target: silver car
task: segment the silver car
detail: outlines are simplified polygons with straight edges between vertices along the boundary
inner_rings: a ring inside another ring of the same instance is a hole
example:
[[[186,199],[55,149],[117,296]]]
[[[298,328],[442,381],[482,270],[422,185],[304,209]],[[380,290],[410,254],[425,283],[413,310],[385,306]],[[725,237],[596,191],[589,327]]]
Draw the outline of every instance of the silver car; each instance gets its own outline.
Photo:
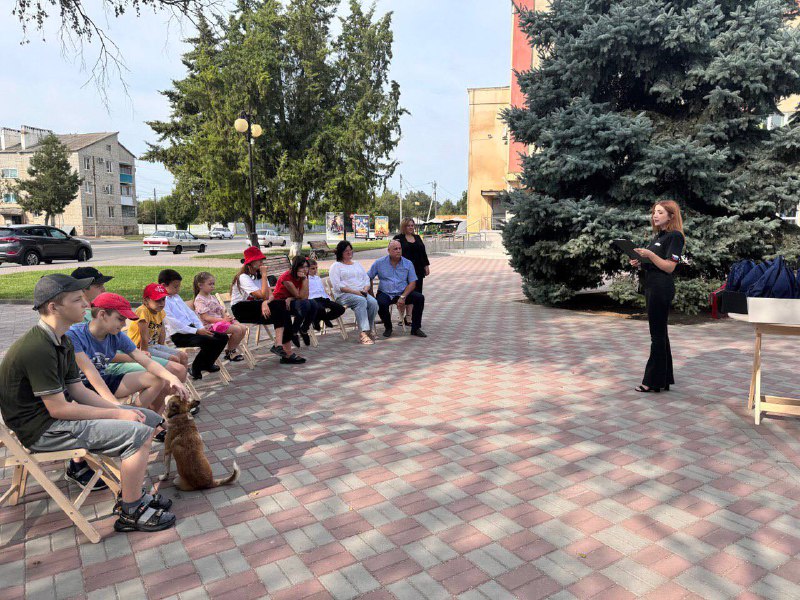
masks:
[[[201,240],[189,232],[184,230],[171,231],[161,230],[143,239],[143,250],[148,251],[151,256],[155,256],[159,252],[167,251],[175,254],[179,254],[186,250],[196,250],[201,253],[205,252],[206,248],[206,244]]]
[[[257,233],[258,241],[260,246],[271,247],[274,245],[284,247],[287,243],[287,239],[277,234],[274,230],[267,229],[265,230],[258,230]]]
[[[210,239],[233,239],[234,235],[228,228],[220,227],[215,227],[210,231],[209,236]]]

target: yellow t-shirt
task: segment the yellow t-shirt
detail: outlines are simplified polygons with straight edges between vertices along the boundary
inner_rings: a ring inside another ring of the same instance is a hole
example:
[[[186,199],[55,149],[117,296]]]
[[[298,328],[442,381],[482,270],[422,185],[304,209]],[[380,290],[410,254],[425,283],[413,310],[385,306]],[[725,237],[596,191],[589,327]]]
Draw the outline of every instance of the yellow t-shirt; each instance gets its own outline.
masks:
[[[138,324],[139,321],[144,321],[148,324],[149,335],[148,344],[158,344],[165,316],[165,311],[154,313],[147,308],[143,303],[134,311],[139,318],[137,322],[131,321],[128,322],[127,334],[137,347],[140,347],[140,334]]]

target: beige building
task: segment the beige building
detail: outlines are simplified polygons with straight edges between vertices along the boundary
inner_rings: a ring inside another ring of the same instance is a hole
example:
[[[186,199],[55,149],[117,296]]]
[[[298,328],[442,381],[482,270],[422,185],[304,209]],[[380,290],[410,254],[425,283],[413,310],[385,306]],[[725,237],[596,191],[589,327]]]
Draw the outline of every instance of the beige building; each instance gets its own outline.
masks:
[[[80,236],[137,234],[138,230],[136,214],[135,156],[120,143],[116,132],[82,134],[57,134],[58,139],[70,150],[69,163],[82,179],[81,187],[76,199],[68,205],[63,214],[55,216],[55,225],[69,232],[73,227]],[[30,160],[41,139],[53,132],[43,129],[23,126],[19,129],[0,128],[0,219],[0,223],[43,223],[45,215],[35,215],[24,212],[17,202],[17,197],[4,184],[28,178],[27,172]]]

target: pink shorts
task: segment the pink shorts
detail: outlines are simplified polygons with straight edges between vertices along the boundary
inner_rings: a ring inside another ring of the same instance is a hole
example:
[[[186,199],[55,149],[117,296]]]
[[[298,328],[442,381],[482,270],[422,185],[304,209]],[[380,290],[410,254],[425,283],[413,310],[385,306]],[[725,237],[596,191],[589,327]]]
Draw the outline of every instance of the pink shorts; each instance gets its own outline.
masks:
[[[224,321],[220,321],[211,325],[208,329],[213,332],[223,334],[227,332],[230,327],[231,323]]]

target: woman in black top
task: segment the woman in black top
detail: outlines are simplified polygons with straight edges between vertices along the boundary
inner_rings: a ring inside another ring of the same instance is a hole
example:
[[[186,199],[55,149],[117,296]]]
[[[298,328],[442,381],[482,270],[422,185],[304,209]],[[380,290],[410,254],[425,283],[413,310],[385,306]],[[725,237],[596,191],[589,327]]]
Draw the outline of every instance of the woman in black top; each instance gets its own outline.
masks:
[[[670,306],[675,294],[674,271],[680,260],[684,245],[683,223],[679,207],[674,201],[663,201],[655,204],[651,210],[651,222],[656,235],[648,247],[635,249],[643,260],[631,260],[631,265],[641,268],[640,274],[643,279],[651,341],[650,355],[646,366],[642,384],[635,389],[639,392],[657,392],[669,390],[670,385],[674,383],[672,359],[667,327]]]
[[[417,277],[417,283],[415,291],[422,293],[423,289],[423,279],[430,274],[429,262],[424,244],[420,236],[415,233],[415,223],[413,219],[408,217],[401,220],[400,230],[400,234],[393,238],[401,243],[402,251],[402,256],[411,261],[414,266]]]

